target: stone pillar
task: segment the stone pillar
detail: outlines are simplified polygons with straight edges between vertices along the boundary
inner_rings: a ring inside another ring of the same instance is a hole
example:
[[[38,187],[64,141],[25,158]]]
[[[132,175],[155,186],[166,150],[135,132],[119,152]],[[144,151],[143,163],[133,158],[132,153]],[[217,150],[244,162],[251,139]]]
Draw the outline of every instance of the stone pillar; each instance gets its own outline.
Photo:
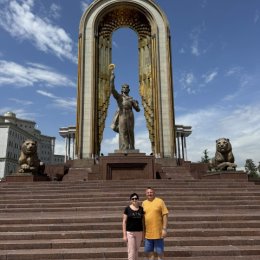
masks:
[[[71,157],[71,148],[70,150],[71,146],[71,136],[72,135],[68,134],[68,158],[70,161]]]
[[[68,148],[68,144],[67,135],[65,138],[65,162],[67,162],[68,154],[67,155]]]
[[[76,159],[75,158],[75,136],[76,135],[72,134],[72,160]]]
[[[68,126],[70,127],[66,127],[60,128],[59,132],[60,136],[62,136],[65,140],[65,163],[67,160],[74,159],[75,157],[75,135],[76,127],[74,126]],[[71,153],[71,145],[73,146],[72,149],[72,156]]]

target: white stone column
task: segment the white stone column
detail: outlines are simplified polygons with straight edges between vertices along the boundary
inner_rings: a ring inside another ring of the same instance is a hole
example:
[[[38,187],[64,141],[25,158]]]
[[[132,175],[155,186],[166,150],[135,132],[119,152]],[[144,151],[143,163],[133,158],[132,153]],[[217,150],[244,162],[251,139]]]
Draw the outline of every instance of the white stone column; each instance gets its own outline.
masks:
[[[72,146],[73,144],[72,150],[73,148],[72,157],[73,161],[75,158],[75,134],[73,134],[72,137],[72,144],[73,142]]]
[[[71,137],[69,133],[68,134],[68,158],[70,161],[71,157],[71,150],[70,152],[71,144]]]
[[[67,136],[65,136],[65,162],[67,162],[67,153],[68,145],[67,140]]]

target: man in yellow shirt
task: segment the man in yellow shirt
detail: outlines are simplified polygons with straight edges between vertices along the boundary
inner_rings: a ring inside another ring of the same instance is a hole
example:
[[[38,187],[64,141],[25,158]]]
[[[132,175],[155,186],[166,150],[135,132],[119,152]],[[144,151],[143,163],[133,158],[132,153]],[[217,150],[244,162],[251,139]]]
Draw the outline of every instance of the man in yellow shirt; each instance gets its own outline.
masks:
[[[147,200],[143,201],[142,205],[144,209],[144,214],[145,226],[144,230],[145,238],[144,251],[148,259],[154,259],[154,253],[157,252],[158,260],[162,260],[164,251],[164,239],[167,235],[168,214],[168,210],[163,200],[159,198],[155,197],[155,192],[153,188],[149,187],[146,190],[146,194]]]

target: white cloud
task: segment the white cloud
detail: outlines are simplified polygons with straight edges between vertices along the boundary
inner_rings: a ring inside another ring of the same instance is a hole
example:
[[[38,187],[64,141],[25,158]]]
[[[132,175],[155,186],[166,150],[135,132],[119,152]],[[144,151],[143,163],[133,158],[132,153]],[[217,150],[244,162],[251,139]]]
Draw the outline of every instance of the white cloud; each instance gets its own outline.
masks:
[[[194,74],[193,73],[189,73],[186,75],[185,82],[187,85],[191,85],[195,80]]]
[[[179,81],[180,81],[181,84],[186,91],[190,94],[194,94],[196,92],[194,86],[194,85],[197,81],[197,80],[193,72],[187,72],[189,73],[183,72],[181,76]]]
[[[204,8],[207,6],[208,2],[207,0],[203,0],[201,4],[201,7]]]
[[[237,66],[230,68],[225,74],[228,76],[240,74],[242,70],[242,67],[238,66]]]
[[[10,1],[2,3],[2,7],[0,13],[0,26],[11,34],[12,36],[22,40],[28,40],[34,44],[38,49],[47,53],[53,54],[60,58],[67,58],[77,64],[76,47],[71,38],[65,31],[64,29],[60,27],[47,22],[43,19],[32,12],[32,9],[34,5],[34,0],[10,0]],[[55,8],[57,9],[57,5]]]
[[[199,46],[198,39],[193,39],[193,41],[191,47],[191,53],[196,56],[200,56]]]
[[[31,105],[34,103],[32,101],[19,99],[15,98],[9,98],[10,101],[16,103],[20,105],[25,105],[26,106]]]
[[[186,53],[184,48],[182,47],[179,51],[180,54],[185,54]]]
[[[60,6],[54,3],[52,3],[50,7],[50,13],[52,17],[56,19],[60,18],[60,14],[61,8]]]
[[[259,71],[250,71],[250,73],[246,72],[243,68],[239,67],[233,67],[225,73],[226,76],[231,77],[236,82],[234,83],[237,87],[236,91],[234,91],[234,93],[228,95],[223,98],[223,100],[228,101],[230,101],[236,98],[242,97],[246,95],[251,92],[254,93],[252,92],[256,93],[251,97],[257,97],[257,92],[259,92],[258,87],[260,78],[259,73]]]
[[[112,41],[112,45],[117,48],[119,47],[117,43],[118,42]]]
[[[259,112],[260,108],[260,104],[253,104],[247,106],[231,108],[223,107],[211,107],[185,114],[176,118],[176,124],[180,123],[183,125],[192,126],[192,132],[191,136],[187,138],[188,159],[195,162],[200,160],[203,150],[208,149],[210,157],[213,157],[215,152],[215,140],[222,137],[229,138],[233,147],[233,154],[234,152],[236,162],[240,168],[243,167],[246,159],[250,158],[257,162],[260,160],[259,156],[260,152],[260,149],[258,144],[260,139],[260,116]]]
[[[44,91],[40,90],[37,90],[37,93],[41,95],[49,98],[53,100],[53,106],[68,110],[73,110],[73,112],[76,108],[76,98],[70,98],[72,97],[67,98],[55,96],[55,95],[49,92]]]
[[[196,26],[198,27],[194,28],[190,34],[190,37],[192,41],[191,44],[190,49],[191,47],[191,53],[195,56],[200,56],[201,54],[206,52],[206,50],[201,50],[200,42],[201,42],[200,36],[205,29],[205,25],[203,24],[200,26]]]
[[[137,131],[137,129],[136,128],[135,135],[135,148],[141,150],[139,151],[143,153],[150,154],[151,152],[151,143],[149,139],[148,129],[142,130],[140,130],[139,126]],[[101,148],[101,153],[106,154],[114,152],[114,150],[118,150],[119,148],[119,136],[118,134],[114,134],[114,136],[107,138],[102,141]]]
[[[213,71],[208,73],[203,75],[202,74],[202,79],[203,77],[204,81],[206,84],[209,83],[214,80],[214,79],[218,74],[218,72],[217,71]]]
[[[179,81],[183,89],[189,94],[195,94],[197,93],[204,87],[208,84],[212,82],[218,75],[218,73],[217,69],[215,69],[200,75],[195,75],[195,73],[193,72],[182,72],[180,76]]]
[[[41,95],[51,98],[56,98],[56,96],[49,92],[44,91],[40,90],[37,90],[36,92]]]
[[[236,93],[235,91],[235,93],[224,96],[222,100],[228,102],[234,100],[237,96],[238,98],[239,92],[238,90]]]
[[[63,139],[56,139],[55,142],[55,154],[58,155],[65,155],[65,140]]]
[[[251,83],[250,82],[254,81],[254,77],[250,76],[252,75],[246,74],[244,74],[240,76],[240,84],[242,88],[247,86]]]
[[[58,98],[56,97],[54,105],[58,107],[71,110],[75,111],[76,109],[76,98],[65,98],[67,99],[59,97]]]
[[[149,139],[149,135],[147,130],[143,131],[139,131],[136,133],[135,140],[135,148],[141,150],[139,151],[143,153],[150,154],[152,152],[151,147],[151,143]]]
[[[197,28],[195,29],[191,32],[190,37],[192,39],[191,48],[191,53],[196,56],[200,56],[199,43],[199,41],[200,29]]]
[[[11,61],[0,60],[0,86],[11,85],[15,87],[24,87],[33,86],[38,83],[48,86],[64,86],[75,87],[75,83],[73,82],[64,75],[55,72],[53,68],[45,66],[41,64],[33,63],[26,63],[27,67]]]
[[[135,121],[135,127],[138,127],[138,129],[143,128],[147,127],[146,126],[146,121],[144,115],[143,107],[141,107],[141,111],[137,114],[138,113],[134,113],[136,114]]]
[[[111,136],[108,140],[108,138],[103,140],[101,144],[101,154],[102,152],[105,156],[106,155],[109,153],[113,153],[115,149],[116,151],[118,148],[119,138],[118,134],[114,134],[114,136]]]
[[[89,6],[91,2],[91,0],[87,0],[85,1],[81,1],[81,7],[83,14]]]
[[[256,10],[255,12],[254,21],[255,25],[258,21],[260,16],[259,10]]]

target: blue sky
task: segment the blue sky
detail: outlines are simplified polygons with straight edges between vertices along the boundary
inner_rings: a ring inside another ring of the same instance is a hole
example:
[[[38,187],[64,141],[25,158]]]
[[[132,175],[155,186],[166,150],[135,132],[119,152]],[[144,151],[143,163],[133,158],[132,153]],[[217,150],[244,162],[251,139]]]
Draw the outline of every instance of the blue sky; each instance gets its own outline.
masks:
[[[215,154],[215,140],[221,137],[230,138],[237,164],[242,168],[247,158],[252,158],[258,165],[260,149],[260,0],[156,0],[157,4],[163,9],[168,18],[171,31],[175,110],[176,124],[191,125],[194,133],[187,139],[189,160],[196,162],[201,159],[203,149],[208,149],[210,156]],[[0,115],[11,110],[19,117],[36,121],[43,135],[56,136],[56,153],[62,153],[64,142],[58,133],[60,127],[75,125],[76,112],[77,44],[80,18],[87,7],[92,1],[70,0],[0,0]],[[129,83],[131,88],[130,94],[135,98],[140,100],[138,93],[138,70],[137,38],[134,32],[128,29],[120,29],[113,34],[113,61],[116,65],[116,85],[119,90],[122,83]],[[118,139],[109,127],[116,107],[112,97],[101,149],[104,154],[117,148]],[[136,147],[145,152],[150,152],[150,145],[142,111],[136,114]]]

